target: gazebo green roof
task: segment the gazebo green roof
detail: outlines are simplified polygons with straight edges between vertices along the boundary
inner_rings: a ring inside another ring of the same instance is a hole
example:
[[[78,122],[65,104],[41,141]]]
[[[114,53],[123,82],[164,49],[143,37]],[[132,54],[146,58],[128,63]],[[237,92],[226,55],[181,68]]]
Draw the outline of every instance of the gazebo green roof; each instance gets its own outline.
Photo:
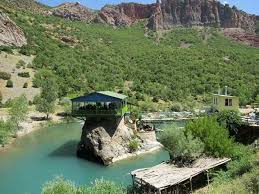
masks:
[[[72,102],[119,102],[123,101],[127,98],[129,98],[125,95],[109,91],[97,91],[84,96],[82,96],[72,99]]]

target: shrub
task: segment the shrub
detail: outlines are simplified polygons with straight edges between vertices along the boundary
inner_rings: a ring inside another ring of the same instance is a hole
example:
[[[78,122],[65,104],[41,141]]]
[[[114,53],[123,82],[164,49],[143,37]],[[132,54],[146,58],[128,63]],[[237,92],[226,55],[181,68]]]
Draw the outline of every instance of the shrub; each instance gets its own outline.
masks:
[[[13,88],[13,84],[12,80],[9,79],[7,82],[6,87],[11,88]]]
[[[19,69],[22,67],[25,68],[26,67],[26,63],[22,60],[19,60],[17,64],[16,63],[16,68]]]
[[[182,105],[180,103],[176,103],[172,105],[171,110],[174,112],[181,112],[183,109]]]
[[[186,130],[191,133],[194,137],[199,138],[203,142],[205,146],[205,150],[206,154],[216,157],[224,157],[231,156],[233,147],[234,145],[233,141],[229,136],[228,130],[218,124],[217,120],[218,119],[214,116],[210,117],[207,117],[196,119],[188,124],[186,126]]]
[[[131,152],[135,152],[139,147],[139,143],[137,139],[134,139],[130,141],[128,146],[129,146],[130,153]]]
[[[29,78],[30,76],[29,72],[22,72],[18,73],[18,76],[20,77],[24,77]]]
[[[204,144],[198,139],[200,138],[194,138],[191,133],[183,131],[185,130],[176,126],[165,129],[159,137],[159,140],[164,146],[168,151],[170,155],[170,158],[175,160],[179,160],[183,161],[183,163],[190,161],[191,161],[197,158],[203,153],[204,149]]]
[[[52,181],[48,182],[43,186],[42,190],[42,194],[78,194],[83,192],[79,192],[79,190],[75,185],[75,184],[69,181],[65,180],[61,177],[58,177]]]
[[[0,72],[0,79],[7,80],[9,80],[11,78],[11,74],[10,74],[6,72]]]
[[[26,81],[23,86],[23,88],[28,88],[28,83]]]
[[[0,145],[1,143],[3,147],[8,141],[11,135],[12,131],[12,127],[11,122],[7,121],[0,120]]]
[[[100,180],[96,180],[92,186],[84,187],[80,186],[76,186],[73,182],[66,180],[65,179],[61,177],[57,177],[52,181],[48,182],[43,186],[41,194],[127,194],[126,189],[125,189],[121,186],[114,183],[110,181]]]
[[[237,131],[241,124],[241,118],[238,112],[236,111],[220,111],[217,116],[217,120],[221,126],[222,126],[228,129],[231,134],[233,134],[237,133]]]
[[[110,181],[106,181],[101,179],[102,180],[96,180],[93,186],[86,188],[85,194],[126,194],[126,190],[121,186],[114,183]]]

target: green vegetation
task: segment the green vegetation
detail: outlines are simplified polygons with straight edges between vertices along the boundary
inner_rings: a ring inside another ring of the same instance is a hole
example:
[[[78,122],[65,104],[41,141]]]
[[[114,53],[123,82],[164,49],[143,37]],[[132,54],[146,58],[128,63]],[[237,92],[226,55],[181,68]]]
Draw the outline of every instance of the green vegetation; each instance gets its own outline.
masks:
[[[9,79],[8,81],[7,79],[6,87],[11,88],[13,88],[13,83],[11,79]]]
[[[59,97],[66,96],[75,96],[97,90],[112,90],[121,91],[130,96],[130,101],[141,106],[142,110],[157,110],[156,105],[160,99],[165,103],[173,101],[179,101],[184,104],[191,99],[195,100],[199,99],[203,103],[208,101],[208,95],[220,86],[228,85],[233,90],[233,94],[240,96],[242,104],[253,102],[259,90],[257,77],[259,70],[258,64],[259,60],[258,49],[232,42],[221,35],[213,28],[202,30],[180,28],[166,34],[159,38],[157,34],[150,32],[148,37],[144,36],[143,24],[138,24],[130,28],[121,28],[115,29],[111,27],[97,24],[88,24],[81,22],[72,22],[51,16],[45,17],[41,15],[18,11],[10,15],[26,33],[29,44],[21,48],[20,52],[27,55],[36,55],[32,65],[38,70],[44,68],[48,69],[56,75]],[[72,46],[60,41],[62,36],[72,37],[80,42]],[[189,44],[190,48],[181,48],[182,41]],[[223,60],[227,55],[229,61]],[[170,102],[166,108],[170,109]]]
[[[222,111],[218,113],[217,118],[218,123],[223,126],[229,130],[230,134],[236,134],[241,124],[241,118],[239,112],[235,111]]]
[[[19,69],[22,67],[25,68],[26,67],[26,63],[22,60],[18,60],[20,61],[16,64],[16,68]]]
[[[11,74],[10,74],[6,72],[0,72],[0,79],[7,80],[9,80],[11,78]]]
[[[12,134],[12,124],[8,121],[6,121],[0,120],[0,144],[4,147],[6,143],[7,145],[8,141]]]
[[[164,146],[168,151],[170,155],[170,158],[176,161],[180,161],[183,163],[190,161],[191,161],[200,157],[204,150],[204,144],[198,138],[194,138],[191,133],[186,133],[185,135],[185,131],[181,128],[175,127],[171,127],[166,129],[165,130],[161,135],[159,138],[159,140]]]
[[[36,110],[40,112],[42,112],[46,114],[46,119],[49,119],[49,114],[54,112],[55,110],[55,102],[57,98],[57,88],[55,75],[50,71],[49,70],[41,69],[35,76],[35,80],[33,81],[37,84],[36,85],[41,87],[41,93],[40,95],[35,97],[34,101],[36,105]]]
[[[30,76],[29,72],[21,72],[17,74],[19,75],[17,76],[22,77],[29,78]]]
[[[26,81],[23,86],[23,88],[28,88],[28,83]]]
[[[134,152],[137,151],[138,147],[139,149],[139,141],[136,139],[134,139],[130,141],[128,147],[129,145],[129,148],[130,152]]]
[[[127,193],[126,189],[112,182],[103,180],[96,180],[94,184],[91,186],[85,187],[87,186],[76,186],[73,182],[65,180],[61,177],[59,177],[49,182],[44,185],[42,189],[42,194],[125,194]]]
[[[28,102],[26,98],[27,97],[23,95],[21,96],[16,98],[12,101],[10,109],[9,110],[10,120],[15,126],[17,131],[18,129],[19,131],[19,124],[24,121],[27,117],[28,111],[29,111],[28,106]]]
[[[227,170],[223,171],[223,170],[214,173],[214,180],[210,189],[214,193],[238,193],[242,191],[241,193],[258,193],[259,188],[258,175],[258,161],[256,158],[255,150],[249,146],[245,146],[237,143],[229,136],[228,129],[225,128],[226,124],[233,123],[235,117],[233,116],[234,112],[225,112],[221,115],[199,118],[190,123],[184,129],[174,128],[166,129],[161,135],[160,140],[161,142],[169,152],[171,159],[178,161],[182,165],[186,164],[185,162],[189,160],[190,161],[202,155],[217,157],[227,157],[232,159],[227,165]],[[237,187],[231,186],[231,183],[240,183]],[[188,140],[188,135],[190,138],[192,141]]]

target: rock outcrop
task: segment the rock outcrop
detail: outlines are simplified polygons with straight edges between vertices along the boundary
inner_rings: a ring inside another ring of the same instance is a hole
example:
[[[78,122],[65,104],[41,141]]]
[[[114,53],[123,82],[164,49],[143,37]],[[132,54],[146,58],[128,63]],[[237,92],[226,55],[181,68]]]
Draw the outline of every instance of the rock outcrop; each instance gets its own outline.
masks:
[[[78,146],[77,156],[97,162],[102,163],[100,164],[108,165],[114,162],[139,154],[153,151],[161,148],[162,146],[158,141],[157,143],[155,132],[150,132],[139,134],[138,136],[134,135],[134,130],[132,124],[125,124],[124,118],[116,119],[111,119],[107,120],[103,119],[98,121],[99,120],[89,120],[85,122],[82,132],[81,140]],[[138,141],[139,147],[137,152],[131,153],[130,147],[129,145],[132,140]]]
[[[212,26],[224,28],[240,28],[244,29],[249,32],[255,32],[255,26],[256,18],[254,15],[250,15],[244,12],[239,10],[235,7],[230,7],[228,4],[224,5],[217,1],[213,0],[161,0],[161,3],[157,3],[157,6],[156,10],[150,18],[148,26],[153,30],[168,29],[179,26]]]
[[[64,3],[46,12],[47,15],[52,15],[68,19],[73,20],[83,21],[90,22],[96,17],[96,15],[93,10],[90,9],[78,3]]]
[[[23,32],[21,28],[20,28],[4,13],[0,11],[0,45],[9,46],[16,46],[20,47],[28,43]]]
[[[229,38],[237,42],[239,42],[248,45],[256,47],[259,47],[259,36],[253,33],[248,33],[241,29],[225,29],[224,31],[224,35]]]
[[[98,14],[96,20],[97,22],[106,23],[115,26],[129,26],[138,21],[143,19],[147,19],[151,17],[151,16],[154,12],[156,8],[156,4],[148,4],[146,5],[134,3],[122,3],[122,4],[111,6],[113,5],[108,5],[101,9],[101,10]]]
[[[117,119],[113,119],[109,120],[105,120],[99,121],[94,120],[86,121],[84,125],[82,133],[81,140],[78,147],[78,156],[85,158],[90,160],[99,162],[105,165],[108,165],[112,163],[114,158],[129,152],[128,144],[133,134],[133,130],[129,128],[124,125],[124,118],[120,121]],[[117,124],[119,121],[119,125]]]

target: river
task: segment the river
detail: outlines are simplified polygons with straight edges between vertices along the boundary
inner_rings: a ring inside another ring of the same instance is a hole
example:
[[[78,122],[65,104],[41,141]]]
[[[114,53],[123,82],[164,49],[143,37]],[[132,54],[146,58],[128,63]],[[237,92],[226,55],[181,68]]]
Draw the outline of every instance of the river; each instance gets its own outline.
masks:
[[[150,154],[146,154],[116,163],[108,167],[103,166],[98,164],[77,158],[75,154],[77,144],[80,138],[82,125],[78,123],[72,123],[68,124],[61,124],[41,129],[16,140],[10,149],[0,152],[0,194],[35,194],[40,193],[42,185],[56,176],[62,176],[73,181],[77,184],[90,184],[96,179],[102,178],[124,184],[131,184],[131,177],[128,172],[138,168],[149,167],[160,163],[160,162],[169,158],[168,153],[162,150]]]

